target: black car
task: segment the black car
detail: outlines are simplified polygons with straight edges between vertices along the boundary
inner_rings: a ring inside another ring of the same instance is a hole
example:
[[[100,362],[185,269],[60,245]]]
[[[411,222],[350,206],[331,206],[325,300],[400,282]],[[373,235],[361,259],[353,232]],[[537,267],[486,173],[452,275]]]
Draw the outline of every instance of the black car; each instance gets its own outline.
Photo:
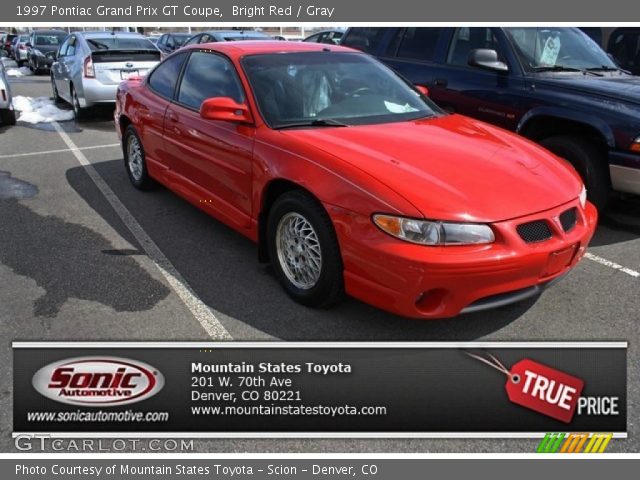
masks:
[[[174,51],[183,46],[188,39],[192,37],[192,34],[188,33],[166,33],[159,38],[155,44],[158,49],[164,54],[168,54]]]
[[[27,61],[29,67],[34,73],[38,74],[49,70],[55,58],[55,55],[60,45],[68,34],[61,30],[38,30],[31,33],[27,47],[28,56]]]
[[[380,58],[412,83],[426,87],[430,98],[447,111],[460,113],[515,131],[547,148],[572,163],[585,182],[590,199],[601,209],[608,205],[611,189],[640,195],[640,79],[619,68],[598,44],[577,28],[541,27],[381,28],[356,28],[348,29],[341,44],[363,50]]]

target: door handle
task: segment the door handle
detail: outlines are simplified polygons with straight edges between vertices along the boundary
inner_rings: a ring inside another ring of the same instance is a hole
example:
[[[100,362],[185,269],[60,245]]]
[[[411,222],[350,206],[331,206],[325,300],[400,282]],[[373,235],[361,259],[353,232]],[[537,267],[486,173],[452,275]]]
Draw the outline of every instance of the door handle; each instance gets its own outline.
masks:
[[[167,120],[171,121],[172,122],[177,123],[179,120],[178,116],[174,113],[173,112],[169,112],[168,114],[167,112]]]
[[[448,82],[446,79],[442,78],[438,78],[434,80],[434,85],[437,86],[446,87],[448,83]]]

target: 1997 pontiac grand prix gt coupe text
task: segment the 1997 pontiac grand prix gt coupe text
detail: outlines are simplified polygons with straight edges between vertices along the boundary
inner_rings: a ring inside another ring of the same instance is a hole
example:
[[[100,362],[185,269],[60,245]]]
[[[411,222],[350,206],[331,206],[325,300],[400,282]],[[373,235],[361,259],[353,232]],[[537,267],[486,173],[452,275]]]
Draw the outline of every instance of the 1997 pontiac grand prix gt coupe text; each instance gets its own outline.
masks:
[[[291,297],[305,305],[326,307],[336,302],[345,293],[390,312],[414,318],[440,318],[507,304],[533,296],[575,266],[584,253],[596,227],[597,211],[586,199],[585,186],[569,164],[523,138],[464,116],[445,114],[425,96],[371,56],[343,47],[306,43],[250,41],[194,45],[170,55],[144,78],[130,79],[119,86],[115,117],[129,177],[135,187],[144,190],[159,182],[224,223],[257,242],[261,260],[270,260],[282,285]]]

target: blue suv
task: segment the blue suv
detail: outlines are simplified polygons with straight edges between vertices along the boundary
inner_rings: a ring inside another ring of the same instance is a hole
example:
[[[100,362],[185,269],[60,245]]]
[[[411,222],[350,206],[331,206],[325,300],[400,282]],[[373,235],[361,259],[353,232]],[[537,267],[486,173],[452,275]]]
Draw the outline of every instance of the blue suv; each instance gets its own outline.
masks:
[[[590,38],[577,28],[491,27],[432,28],[426,27],[393,28],[355,27],[348,30],[342,40],[342,44],[368,52],[386,63],[411,82],[428,88],[428,96],[446,110],[470,116],[516,132],[536,142],[569,161],[583,178],[591,201],[602,210],[607,206],[612,190],[640,195],[640,79],[623,70]]]

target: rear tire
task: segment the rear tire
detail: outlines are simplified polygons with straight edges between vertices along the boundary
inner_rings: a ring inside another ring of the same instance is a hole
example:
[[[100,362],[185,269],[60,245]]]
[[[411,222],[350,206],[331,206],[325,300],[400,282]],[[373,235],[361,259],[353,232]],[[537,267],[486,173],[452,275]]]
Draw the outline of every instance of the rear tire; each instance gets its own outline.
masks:
[[[122,140],[122,145],[124,157],[125,168],[132,185],[139,190],[147,190],[151,189],[157,185],[155,181],[149,176],[146,164],[146,160],[143,146],[139,136],[135,128],[130,124],[125,130]]]
[[[540,144],[555,154],[565,159],[572,164],[585,183],[589,200],[601,211],[606,210],[610,203],[611,197],[611,184],[608,163],[602,151],[592,143],[579,137],[568,135],[559,135],[542,140]]]
[[[2,109],[4,110],[0,110],[0,125],[7,126],[7,125],[11,126],[16,124],[16,115],[14,110],[6,109]]]
[[[267,228],[267,237],[269,256],[279,281],[289,296],[299,303],[312,307],[327,308],[338,302],[344,294],[343,266],[338,242],[332,222],[322,205],[311,195],[302,191],[293,191],[284,194],[276,200],[269,212]]]
[[[81,121],[85,119],[87,115],[87,109],[80,106],[79,100],[75,89],[73,85],[71,85],[70,95],[71,95],[72,106],[74,111],[75,118],[77,121]]]

